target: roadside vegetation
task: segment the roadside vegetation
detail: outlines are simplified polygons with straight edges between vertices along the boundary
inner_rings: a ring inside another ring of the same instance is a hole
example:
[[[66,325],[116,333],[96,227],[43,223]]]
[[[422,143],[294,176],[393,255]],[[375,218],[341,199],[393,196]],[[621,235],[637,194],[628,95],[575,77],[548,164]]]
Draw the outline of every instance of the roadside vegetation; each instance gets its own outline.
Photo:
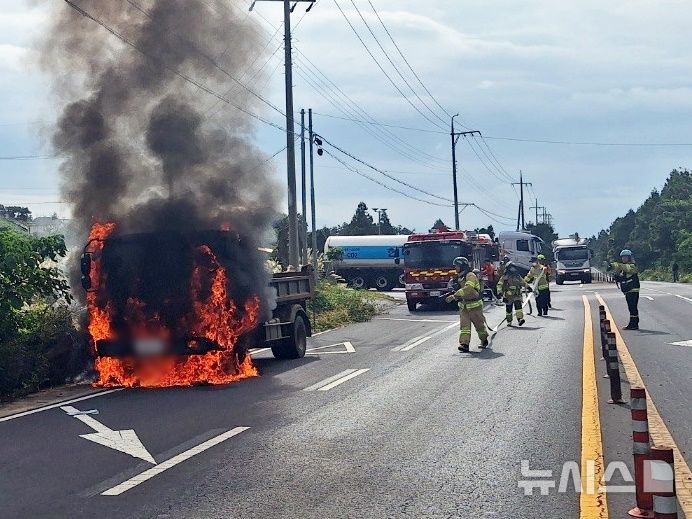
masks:
[[[75,317],[69,307],[71,299],[67,282],[57,265],[57,261],[67,255],[64,240],[61,236],[33,237],[8,228],[0,228],[0,401],[30,393],[44,387],[64,383],[66,379],[77,374],[83,369],[88,353],[85,346],[81,344],[75,324]]]
[[[314,297],[308,302],[308,309],[312,324],[314,333],[346,325],[352,323],[368,321],[378,314],[386,304],[392,302],[392,298],[382,293],[351,289],[339,284],[333,284],[327,281],[321,281],[318,285]]]
[[[692,173],[687,170],[673,170],[661,190],[655,189],[640,207],[615,220],[608,229],[601,230],[598,235],[591,238],[590,245],[595,254],[596,264],[604,265],[609,261],[617,260],[620,250],[627,248],[632,250],[643,279],[665,281],[672,281],[672,265],[677,263],[679,268],[679,281],[692,282]]]

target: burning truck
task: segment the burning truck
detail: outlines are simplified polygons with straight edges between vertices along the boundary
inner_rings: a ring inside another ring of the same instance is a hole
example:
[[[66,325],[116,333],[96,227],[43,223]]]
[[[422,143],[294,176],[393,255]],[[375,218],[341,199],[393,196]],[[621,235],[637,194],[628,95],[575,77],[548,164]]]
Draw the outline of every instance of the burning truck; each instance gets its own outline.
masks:
[[[273,234],[273,224],[280,213],[281,198],[270,157],[255,145],[258,123],[268,123],[261,114],[268,104],[256,86],[262,83],[261,55],[267,52],[264,35],[253,26],[240,2],[221,0],[141,0],[125,2],[82,0],[75,2],[51,2],[49,21],[38,50],[42,67],[52,80],[53,94],[62,106],[50,139],[56,155],[60,157],[61,199],[70,204],[72,232],[86,245],[83,256],[70,259],[70,282],[76,297],[87,308],[86,323],[100,386],[154,387],[203,383],[219,384],[257,375],[247,349],[267,344],[278,358],[302,357],[311,330],[305,305],[313,290],[310,271],[271,275],[266,268],[266,257],[257,248]]]
[[[305,302],[312,296],[314,276],[308,266],[303,271],[274,274],[270,283],[275,303],[270,320],[262,321],[261,301],[241,272],[232,269],[243,249],[241,236],[228,230],[194,231],[163,231],[120,235],[113,224],[96,224],[81,258],[82,284],[87,293],[88,329],[96,359],[95,366],[99,374],[97,385],[138,387],[228,383],[258,374],[247,351],[253,346],[268,345],[277,359],[300,358],[305,355],[307,337],[311,335],[311,328]]]

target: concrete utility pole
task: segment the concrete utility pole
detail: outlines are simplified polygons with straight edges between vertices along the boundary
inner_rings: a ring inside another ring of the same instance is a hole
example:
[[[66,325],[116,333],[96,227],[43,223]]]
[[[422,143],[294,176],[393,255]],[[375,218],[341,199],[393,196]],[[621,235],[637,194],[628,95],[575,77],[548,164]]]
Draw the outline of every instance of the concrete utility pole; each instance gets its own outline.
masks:
[[[520,185],[520,200],[518,213],[517,224],[517,231],[525,228],[524,202],[524,186],[532,186],[532,183],[523,182],[523,174],[520,169],[520,183],[512,183],[512,185]]]
[[[307,246],[307,207],[306,168],[305,130],[305,110],[301,108],[301,184],[302,206],[302,220],[300,232],[300,238],[302,243],[301,252],[301,263],[304,265],[308,264]]]
[[[316,228],[316,216],[315,195],[314,172],[314,165],[313,142],[314,137],[313,128],[312,109],[310,108],[308,112],[309,136],[309,150],[310,172],[311,213],[312,243],[312,263],[315,274],[317,277],[317,260],[318,258]]]
[[[455,114],[451,119],[451,131],[452,151],[453,173],[454,212],[455,216],[455,229],[459,230],[460,225],[459,218],[459,205],[458,198],[457,175],[456,145],[460,137],[463,136],[475,134],[481,135],[480,131],[455,132],[454,121],[455,117],[459,116],[459,114]]]
[[[248,10],[252,11],[258,1],[283,1],[284,13],[285,66],[286,129],[287,149],[288,210],[289,228],[289,266],[297,269],[300,263],[299,250],[296,191],[295,150],[295,134],[293,104],[292,65],[291,30],[290,14],[299,2],[306,2],[311,4],[308,11],[316,0],[254,0]]]

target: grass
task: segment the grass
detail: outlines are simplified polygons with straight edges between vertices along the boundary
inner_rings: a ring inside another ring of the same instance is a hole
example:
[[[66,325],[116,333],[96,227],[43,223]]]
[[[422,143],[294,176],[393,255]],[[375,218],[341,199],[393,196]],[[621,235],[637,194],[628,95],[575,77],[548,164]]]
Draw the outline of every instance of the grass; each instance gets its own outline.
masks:
[[[670,270],[650,269],[646,269],[640,273],[641,280],[672,282],[672,273]],[[692,283],[692,273],[680,273],[679,276],[678,282],[683,283]]]
[[[308,302],[308,308],[312,322],[312,327],[314,333],[358,322],[364,322],[369,320],[380,312],[383,304],[395,300],[385,294],[363,290],[356,290],[342,286],[322,282],[318,285],[314,297]]]

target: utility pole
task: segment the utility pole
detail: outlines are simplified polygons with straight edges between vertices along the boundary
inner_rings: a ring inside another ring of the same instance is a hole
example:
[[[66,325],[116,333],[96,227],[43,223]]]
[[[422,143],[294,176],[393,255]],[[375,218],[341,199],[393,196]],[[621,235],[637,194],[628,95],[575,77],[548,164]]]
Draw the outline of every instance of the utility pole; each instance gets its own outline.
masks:
[[[378,235],[381,235],[381,227],[382,213],[386,211],[388,209],[384,208],[373,208],[373,210],[377,212],[378,218]]]
[[[285,99],[286,121],[287,156],[288,206],[289,232],[289,266],[297,270],[300,262],[299,249],[296,191],[295,150],[295,130],[293,106],[292,61],[291,28],[290,14],[299,2],[307,2],[311,4],[309,9],[316,0],[254,0],[248,10],[252,11],[258,1],[283,1],[284,13],[285,67]],[[293,1],[293,8],[290,6]]]
[[[458,141],[461,136],[471,135],[476,134],[481,135],[480,131],[455,132],[454,121],[455,117],[459,116],[459,114],[455,114],[451,119],[451,133],[452,151],[453,173],[454,212],[455,216],[455,229],[459,230],[460,225],[459,218],[459,205],[458,198],[457,175],[456,146]]]
[[[302,219],[300,232],[300,236],[302,244],[301,251],[301,264],[304,265],[308,264],[307,247],[307,207],[306,168],[305,130],[305,110],[301,108],[301,183],[302,205]]]
[[[517,231],[525,228],[524,202],[524,186],[532,186],[532,183],[528,182],[523,182],[523,174],[520,169],[520,183],[512,183],[512,185],[520,185],[520,200],[518,213],[517,224]]]
[[[315,275],[317,277],[317,253],[316,218],[315,195],[314,175],[313,142],[314,137],[313,128],[312,109],[310,108],[308,112],[309,136],[309,149],[310,171],[310,182],[311,204],[311,216],[312,238],[312,263]]]
[[[541,209],[545,210],[545,207],[543,206],[538,206],[538,199],[535,200],[536,205],[529,208],[530,209],[535,209],[535,224],[538,225],[539,221],[538,222],[539,214],[539,209]]]

